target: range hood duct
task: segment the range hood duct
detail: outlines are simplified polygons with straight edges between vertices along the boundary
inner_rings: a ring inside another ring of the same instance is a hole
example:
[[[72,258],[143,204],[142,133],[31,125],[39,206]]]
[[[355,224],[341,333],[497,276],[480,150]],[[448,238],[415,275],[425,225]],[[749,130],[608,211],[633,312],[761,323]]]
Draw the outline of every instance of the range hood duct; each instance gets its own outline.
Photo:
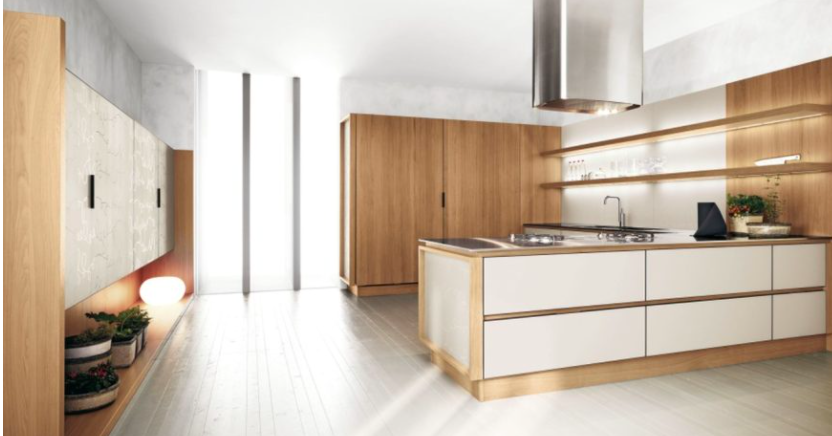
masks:
[[[609,114],[639,107],[642,103],[643,23],[643,0],[534,0],[533,81],[533,106],[540,109],[597,114]]]

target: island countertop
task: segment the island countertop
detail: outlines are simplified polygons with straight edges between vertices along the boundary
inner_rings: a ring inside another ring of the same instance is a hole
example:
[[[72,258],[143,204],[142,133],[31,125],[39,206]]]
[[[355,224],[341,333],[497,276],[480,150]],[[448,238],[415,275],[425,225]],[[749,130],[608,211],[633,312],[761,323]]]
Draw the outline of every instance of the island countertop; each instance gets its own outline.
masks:
[[[462,238],[420,239],[420,245],[471,257],[487,257],[594,252],[623,251],[716,247],[775,245],[788,245],[826,243],[832,241],[832,237],[820,236],[793,236],[785,238],[765,238],[729,237],[724,239],[696,238],[687,233],[656,233],[653,241],[624,242],[601,239],[595,234],[589,233],[585,236],[568,236],[563,240],[549,244],[514,242],[507,238]]]

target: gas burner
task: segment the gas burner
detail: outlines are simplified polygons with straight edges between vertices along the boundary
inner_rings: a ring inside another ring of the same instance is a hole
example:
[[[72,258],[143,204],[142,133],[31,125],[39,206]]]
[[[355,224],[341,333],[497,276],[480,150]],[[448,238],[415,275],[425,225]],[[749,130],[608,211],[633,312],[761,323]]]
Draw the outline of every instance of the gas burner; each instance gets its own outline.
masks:
[[[543,234],[511,234],[509,238],[511,242],[516,243],[521,243],[542,244],[546,245],[548,244],[552,244],[557,241],[563,241],[565,237],[561,235]]]
[[[602,232],[597,235],[598,239],[616,242],[652,242],[654,239],[654,234],[650,233],[634,232]]]

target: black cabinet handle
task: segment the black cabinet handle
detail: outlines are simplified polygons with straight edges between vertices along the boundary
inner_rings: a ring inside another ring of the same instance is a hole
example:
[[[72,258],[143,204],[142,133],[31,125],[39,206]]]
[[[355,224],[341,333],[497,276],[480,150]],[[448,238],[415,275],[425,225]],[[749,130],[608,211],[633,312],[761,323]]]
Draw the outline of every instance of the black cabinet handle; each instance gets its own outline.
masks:
[[[445,208],[446,200],[445,202],[446,195],[445,197],[445,192],[442,192],[441,197],[441,207],[444,208]]]
[[[157,208],[161,208],[161,189],[159,188],[157,188]]]
[[[90,176],[89,174],[89,208],[94,210],[95,206],[95,176],[91,174]]]

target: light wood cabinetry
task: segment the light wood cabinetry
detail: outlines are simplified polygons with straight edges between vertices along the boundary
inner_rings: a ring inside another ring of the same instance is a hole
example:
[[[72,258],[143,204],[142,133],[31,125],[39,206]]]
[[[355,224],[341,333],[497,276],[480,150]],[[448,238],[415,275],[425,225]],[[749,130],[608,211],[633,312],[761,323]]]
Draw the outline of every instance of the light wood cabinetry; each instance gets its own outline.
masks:
[[[649,356],[748,343],[772,339],[772,297],[768,296],[754,297],[653,306],[647,308],[647,355]]]
[[[476,237],[504,237],[509,234],[522,232],[520,201],[520,126],[511,124],[459,121],[445,121],[445,180],[447,201],[446,205],[445,236],[449,238]]]
[[[341,257],[339,266],[342,279],[356,295],[376,295],[416,291],[418,239],[422,238],[506,236],[511,233],[521,233],[523,221],[557,221],[560,216],[560,193],[540,188],[541,182],[559,176],[559,169],[544,164],[539,152],[560,147],[560,128],[552,127],[356,114],[352,114],[341,123]]]
[[[690,297],[710,295],[771,290],[771,250],[771,246],[711,248],[667,250],[652,250],[647,252],[647,300]]]
[[[645,307],[524,318],[484,322],[484,378],[491,378],[640,357],[645,356]]]
[[[359,286],[413,283],[417,281],[417,250],[419,238],[442,237],[442,121],[423,119],[367,115],[362,115],[351,118],[355,137],[356,195],[354,199],[356,226],[356,248],[355,283]]]
[[[625,252],[505,257],[488,258],[484,260],[484,314],[489,315],[630,302],[645,301],[645,251],[630,251]]]
[[[3,36],[3,273],[3,434],[21,436],[57,436],[63,434],[64,346],[64,211],[65,71],[65,26],[60,18],[4,11]]]

